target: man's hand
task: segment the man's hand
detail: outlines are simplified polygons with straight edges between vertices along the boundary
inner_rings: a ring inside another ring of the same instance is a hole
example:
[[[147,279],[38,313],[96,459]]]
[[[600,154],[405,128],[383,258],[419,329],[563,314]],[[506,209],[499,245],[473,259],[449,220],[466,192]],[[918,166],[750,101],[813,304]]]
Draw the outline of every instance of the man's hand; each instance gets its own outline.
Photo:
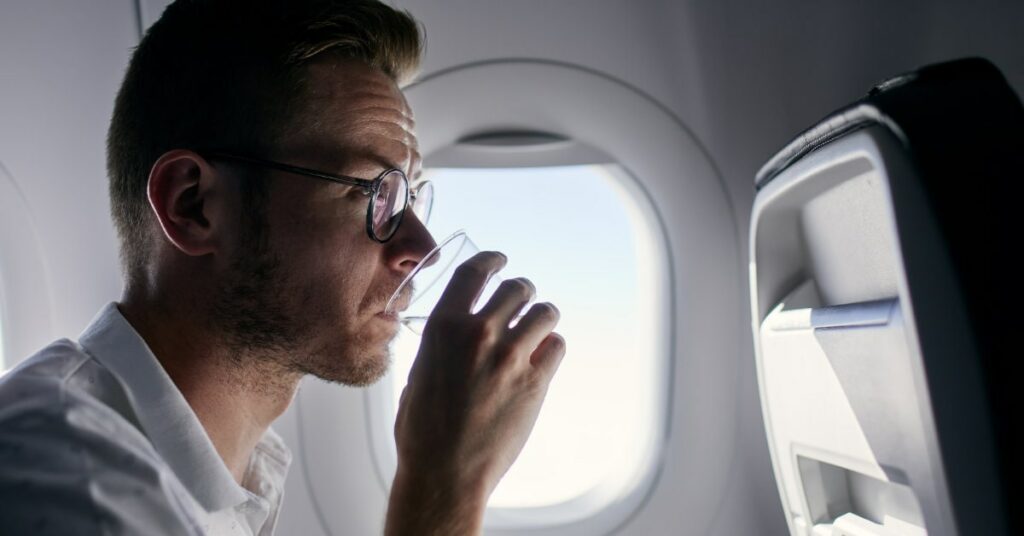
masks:
[[[534,425],[551,380],[565,352],[564,339],[553,331],[560,314],[552,304],[536,303],[513,328],[508,327],[518,311],[534,297],[534,286],[526,279],[505,280],[485,306],[476,315],[470,312],[490,276],[505,265],[505,257],[493,252],[480,252],[460,266],[426,324],[420,349],[401,398],[395,429],[399,465],[391,493],[386,535],[458,535],[479,533],[486,500],[522,449]]]

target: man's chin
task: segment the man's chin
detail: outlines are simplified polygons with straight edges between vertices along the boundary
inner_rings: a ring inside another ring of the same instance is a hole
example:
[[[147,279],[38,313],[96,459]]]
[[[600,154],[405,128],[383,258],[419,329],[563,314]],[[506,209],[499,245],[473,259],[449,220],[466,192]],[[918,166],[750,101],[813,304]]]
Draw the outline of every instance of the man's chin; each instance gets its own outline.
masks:
[[[309,368],[306,372],[328,382],[337,383],[352,387],[367,387],[379,381],[387,372],[391,364],[391,356],[386,351],[382,354],[354,356],[349,355],[329,360],[319,360],[315,363],[311,363]]]

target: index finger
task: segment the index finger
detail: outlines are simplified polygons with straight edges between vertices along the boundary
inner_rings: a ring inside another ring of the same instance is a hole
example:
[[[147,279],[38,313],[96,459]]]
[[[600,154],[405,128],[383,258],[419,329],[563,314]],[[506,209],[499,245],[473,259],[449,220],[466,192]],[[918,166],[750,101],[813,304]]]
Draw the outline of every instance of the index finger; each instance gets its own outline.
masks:
[[[505,266],[507,259],[502,253],[486,251],[476,254],[456,268],[453,276],[435,307],[434,311],[447,311],[470,312],[473,305],[477,300],[491,276]]]

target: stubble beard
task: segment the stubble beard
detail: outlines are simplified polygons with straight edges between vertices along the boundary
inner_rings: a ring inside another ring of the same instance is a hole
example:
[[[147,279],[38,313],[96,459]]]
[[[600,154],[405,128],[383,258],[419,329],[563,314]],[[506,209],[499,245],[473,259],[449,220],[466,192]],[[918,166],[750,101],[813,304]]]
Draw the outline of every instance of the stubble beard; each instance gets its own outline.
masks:
[[[337,326],[338,332],[330,337],[318,337],[315,321],[325,317],[324,312],[313,306],[322,298],[322,289],[304,289],[291,283],[280,258],[271,250],[264,225],[260,222],[251,226],[241,254],[232,260],[227,277],[213,301],[211,319],[231,349],[232,363],[238,370],[241,378],[252,384],[272,385],[284,377],[312,375],[326,381],[357,387],[369,386],[379,380],[389,370],[391,358],[387,345],[375,344],[358,333],[347,334],[343,326]],[[331,341],[319,345],[310,341]]]

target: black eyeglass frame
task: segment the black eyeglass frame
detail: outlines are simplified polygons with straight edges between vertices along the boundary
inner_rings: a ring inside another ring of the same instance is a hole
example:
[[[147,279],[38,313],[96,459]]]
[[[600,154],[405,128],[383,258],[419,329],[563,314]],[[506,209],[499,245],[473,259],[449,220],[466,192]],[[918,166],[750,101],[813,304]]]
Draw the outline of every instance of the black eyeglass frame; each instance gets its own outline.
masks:
[[[418,190],[430,182],[424,181],[418,185],[416,192],[412,189],[407,176],[400,168],[388,168],[372,180],[363,179],[349,176],[332,174],[320,171],[263,159],[215,151],[206,151],[198,153],[206,159],[219,159],[251,164],[286,172],[362,188],[365,195],[370,196],[366,217],[366,232],[371,239],[379,243],[385,243],[393,237],[404,219],[405,211],[416,198]],[[398,172],[405,184],[406,197],[402,210],[399,214],[399,221],[395,224],[391,234],[383,238],[376,236],[373,227],[373,220],[374,202],[385,177],[392,172]]]

